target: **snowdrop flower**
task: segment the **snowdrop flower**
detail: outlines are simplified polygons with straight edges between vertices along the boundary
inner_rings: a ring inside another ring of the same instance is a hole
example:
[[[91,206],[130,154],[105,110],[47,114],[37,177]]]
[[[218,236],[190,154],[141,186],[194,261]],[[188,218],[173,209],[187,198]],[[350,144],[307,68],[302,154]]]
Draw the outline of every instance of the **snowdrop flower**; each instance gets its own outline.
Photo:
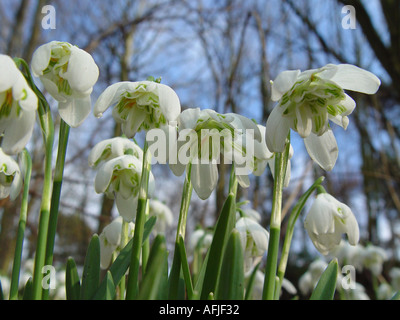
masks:
[[[107,161],[123,155],[131,155],[135,156],[138,160],[142,161],[143,157],[143,150],[133,141],[123,137],[113,137],[115,138],[108,139],[101,141],[94,146],[91,151],[88,158],[89,166],[92,167],[97,167],[101,164]]]
[[[328,254],[332,250],[340,244],[342,238],[342,234],[346,233],[348,237],[348,240],[351,245],[357,245],[359,238],[359,229],[357,221],[354,215],[349,207],[335,199],[334,197],[326,193],[320,193],[317,196],[304,221],[304,225],[315,247],[324,255]]]
[[[224,161],[235,164],[236,175],[239,183],[242,187],[248,187],[249,183],[248,172],[251,171],[251,163],[254,159],[254,140],[261,141],[261,137],[260,132],[256,124],[251,120],[243,116],[231,113],[225,114],[220,114],[210,109],[201,110],[198,108],[184,110],[178,117],[177,126],[178,137],[176,143],[177,157],[174,159],[169,158],[169,165],[174,174],[178,176],[182,175],[187,165],[191,164],[191,179],[194,189],[199,197],[204,200],[208,198],[217,185],[218,175],[218,171],[217,164],[220,160],[220,154],[222,153],[224,157]],[[186,141],[188,137],[190,141]]]
[[[154,232],[158,234],[160,233],[164,233],[167,228],[167,227],[172,226],[171,225],[173,221],[173,214],[169,207],[160,201],[155,199],[150,199],[149,202],[149,216],[154,216],[157,218],[156,223],[153,229]]]
[[[251,208],[243,208],[245,209],[240,208],[237,204],[237,208],[236,218],[238,221],[241,217],[245,217],[253,220],[259,223],[261,220],[261,216],[259,212]]]
[[[77,127],[82,123],[90,113],[91,109],[91,100],[90,95],[97,80],[99,75],[99,70],[91,55],[85,51],[67,42],[52,41],[37,48],[32,57],[31,67],[34,75],[39,77],[45,88],[53,98],[59,102],[58,106],[58,110],[61,117],[70,127]]]
[[[347,295],[350,300],[370,300],[370,298],[367,294],[364,286],[357,282],[356,281],[355,288],[355,289],[348,290],[346,291]]]
[[[269,235],[268,231],[264,228],[258,223],[251,218],[243,217],[238,220],[235,227],[238,231],[240,235],[242,246],[244,250],[244,269],[246,273],[253,265],[254,260],[261,259],[263,255],[268,248]]]
[[[124,155],[111,159],[100,166],[95,178],[95,191],[98,193],[105,193],[109,198],[114,199],[115,197],[117,209],[126,222],[133,221],[136,211],[142,171],[142,162],[137,158],[131,155]],[[154,191],[154,177],[150,171],[149,182],[149,195]]]
[[[207,230],[200,229],[196,229],[195,231],[191,233],[188,243],[188,251],[189,251],[193,254],[197,249],[200,250],[200,254],[205,254],[209,248],[212,242],[213,237],[212,233],[205,231]]]
[[[303,139],[307,150],[311,158],[325,170],[330,170],[334,167],[338,154],[338,149],[336,140],[329,125],[329,120],[346,129],[349,122],[348,116],[355,108],[355,101],[343,91],[348,90],[369,94],[374,94],[380,86],[380,80],[372,73],[352,65],[346,64],[333,65],[329,64],[321,68],[305,71],[295,70],[285,71],[279,74],[272,84],[272,101],[279,101],[268,118],[267,123],[266,139],[269,150],[276,152],[283,152],[286,139],[290,129],[298,132]]]
[[[384,249],[381,248],[373,245],[369,245],[365,247],[364,254],[363,265],[368,269],[376,276],[380,275],[382,273],[383,265],[384,261],[388,260],[388,257]]]
[[[266,126],[258,125],[261,134],[262,140],[261,142],[255,141],[256,146],[255,149],[255,168],[254,175],[259,176],[263,173],[267,165],[269,165],[272,176],[274,177],[275,173],[275,153],[271,152],[268,148],[266,142]],[[290,159],[292,158],[294,152],[291,144],[289,147],[288,163],[287,161],[286,173],[284,181],[284,187],[287,187],[289,185],[291,173],[291,163]]]
[[[317,259],[310,264],[307,270],[299,279],[299,284],[298,282],[299,288],[300,290],[303,295],[307,295],[313,291],[321,276],[324,271],[328,265],[326,261],[319,259]]]
[[[35,122],[36,112],[38,105],[38,98],[28,84],[12,58],[6,55],[0,54],[0,135],[3,135],[1,147],[5,153],[12,155],[19,153],[24,149],[32,134]]]
[[[121,243],[121,239],[123,219],[121,216],[119,216],[103,229],[99,236],[100,244],[100,265],[102,269],[106,269],[110,264],[113,255],[115,251],[120,251],[122,248],[119,247]],[[128,239],[132,238],[135,226],[133,222],[130,222],[128,226]]]
[[[343,239],[342,239],[340,244],[329,253],[337,258],[340,265],[350,265],[354,266],[357,270],[361,271],[363,267],[364,253],[365,248],[360,243],[354,246],[349,244],[349,242]]]
[[[119,82],[108,87],[99,97],[94,107],[94,116],[101,117],[110,106],[114,105],[112,114],[116,122],[121,123],[123,132],[128,138],[132,138],[140,130],[148,130],[154,128],[158,128],[162,125],[164,125],[171,121],[175,121],[181,111],[181,107],[179,99],[175,91],[166,85],[151,81],[141,81],[137,82]]]
[[[18,163],[10,156],[6,155],[0,147],[0,199],[3,199],[9,196],[11,201],[15,200],[19,194],[22,186],[22,180],[23,180]]]

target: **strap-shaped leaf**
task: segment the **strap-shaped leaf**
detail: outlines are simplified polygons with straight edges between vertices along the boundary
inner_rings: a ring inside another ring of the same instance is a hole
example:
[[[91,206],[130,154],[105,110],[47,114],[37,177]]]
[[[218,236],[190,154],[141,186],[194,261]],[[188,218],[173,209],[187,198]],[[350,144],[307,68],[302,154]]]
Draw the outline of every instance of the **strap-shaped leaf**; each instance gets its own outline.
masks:
[[[329,264],[321,276],[309,300],[332,300],[334,296],[335,291],[338,271],[338,263],[337,259],[333,259]]]
[[[80,296],[80,280],[75,261],[71,256],[67,261],[66,270],[66,284],[65,282],[66,290],[66,299],[69,300],[79,300]]]
[[[240,238],[240,234],[237,230],[233,229],[228,242],[224,253],[224,257],[222,265],[222,271],[219,279],[218,288],[216,294],[216,299],[221,300],[243,300],[244,296],[244,274],[243,251]]]
[[[97,234],[93,235],[89,244],[85,259],[83,272],[82,277],[82,282],[80,294],[80,300],[87,300],[92,298],[98,289],[100,276],[100,243],[99,238]]]
[[[234,194],[230,192],[225,202],[218,220],[211,245],[209,251],[209,257],[207,263],[200,299],[204,300],[208,298],[210,293],[215,291],[221,269],[223,254],[225,247],[231,232],[234,227],[236,214],[236,198]]]
[[[168,253],[166,249],[165,238],[159,235],[155,239],[151,248],[148,263],[148,267],[145,273],[141,284],[139,293],[138,298],[140,300],[153,300],[158,298],[158,294],[161,287],[163,287],[162,279],[167,280],[163,276],[165,273],[165,259]]]

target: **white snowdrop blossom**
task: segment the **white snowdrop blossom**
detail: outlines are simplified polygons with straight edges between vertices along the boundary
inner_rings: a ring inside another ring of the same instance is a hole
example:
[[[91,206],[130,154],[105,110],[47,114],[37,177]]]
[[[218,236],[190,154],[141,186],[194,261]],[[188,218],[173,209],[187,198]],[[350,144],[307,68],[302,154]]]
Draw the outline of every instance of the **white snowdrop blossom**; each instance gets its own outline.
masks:
[[[165,233],[165,231],[168,227],[172,225],[173,219],[173,214],[169,207],[160,201],[155,199],[150,199],[149,202],[149,216],[155,216],[157,219],[154,227],[153,230],[156,234]]]
[[[209,232],[206,230],[199,228],[192,232],[190,235],[188,243],[188,251],[193,254],[196,250],[200,250],[200,254],[205,254],[209,248],[212,242],[213,238],[213,234]]]
[[[52,41],[37,48],[32,57],[31,67],[34,75],[40,78],[43,85],[52,97],[59,102],[58,107],[58,111],[62,119],[71,127],[79,127],[91,112],[91,100],[90,95],[97,80],[99,75],[99,69],[91,55],[85,51],[67,42]]]
[[[130,155],[135,156],[138,160],[142,161],[143,157],[143,150],[133,141],[127,138],[121,137],[113,137],[115,138],[108,139],[101,141],[94,146],[91,151],[88,158],[89,166],[94,168],[98,167],[105,162],[120,156],[126,155]]]
[[[255,141],[256,146],[255,148],[254,171],[254,175],[259,176],[264,172],[267,165],[269,166],[273,178],[275,174],[275,153],[271,152],[268,148],[266,142],[266,126],[258,125],[261,134],[262,140],[261,142]],[[286,174],[284,180],[284,187],[287,187],[289,185],[291,173],[291,163],[290,159],[291,159],[294,153],[292,145],[290,145],[289,148],[288,163],[287,161]]]
[[[235,167],[235,171],[239,184],[243,187],[248,187],[250,183],[248,176],[252,169],[254,160],[254,140],[261,141],[261,137],[260,132],[256,124],[251,120],[243,116],[234,113],[220,114],[210,109],[191,108],[185,110],[179,115],[177,123],[177,134],[176,145],[169,148],[176,148],[177,153],[175,159],[169,158],[169,165],[174,174],[178,176],[182,175],[185,170],[186,166],[191,165],[191,179],[194,189],[199,197],[204,200],[208,198],[217,185],[218,177],[218,170],[217,165],[220,161],[222,153],[225,163],[234,163]]]
[[[111,223],[104,227],[102,231],[99,236],[100,244],[100,265],[102,269],[107,269],[111,262],[114,252],[120,251],[121,239],[122,231],[123,219],[120,215],[119,217],[115,218]],[[130,240],[133,236],[135,226],[133,222],[129,222],[128,226],[128,230],[127,239]]]
[[[36,116],[36,112],[38,105],[38,99],[36,95],[30,87],[23,75],[17,67],[13,59],[6,55],[0,54],[0,136],[2,136],[1,147],[6,154],[14,155],[22,151],[32,136]]]
[[[10,156],[6,155],[0,147],[0,199],[3,199],[9,196],[11,201],[15,200],[19,194],[21,190],[23,180],[18,163]]]
[[[181,107],[179,99],[177,95],[173,89],[166,85],[151,81],[130,82],[126,81],[116,83],[108,87],[99,97],[94,107],[94,115],[99,118],[110,106],[114,105],[112,114],[116,122],[121,123],[123,132],[128,138],[132,138],[137,132],[154,128],[159,128],[160,126],[176,120],[181,111]]]
[[[347,234],[348,240],[351,245],[357,245],[359,238],[359,227],[356,219],[350,208],[337,200],[332,196],[326,193],[318,194],[307,215],[304,222],[304,225],[314,245],[320,253],[324,255],[328,254],[331,250],[335,249],[340,243],[342,238],[342,234]]]
[[[132,155],[123,155],[107,161],[102,165],[99,168],[95,178],[95,191],[98,193],[105,193],[110,199],[115,199],[117,208],[121,216],[128,222],[133,221],[136,214],[137,205],[140,186],[140,182],[142,171],[142,163],[139,159]],[[154,177],[150,171],[149,182],[149,196],[154,192]]]
[[[245,273],[253,267],[254,261],[261,259],[264,254],[268,248],[269,235],[268,231],[264,228],[257,222],[251,218],[243,217],[236,222],[235,227],[239,233],[243,249],[244,249],[244,267]]]
[[[368,269],[376,276],[380,275],[382,272],[383,267],[383,263],[387,260],[388,260],[388,256],[384,249],[380,247],[372,245],[367,245],[369,246],[366,246],[363,252],[363,263],[364,267]]]
[[[329,120],[346,129],[349,122],[348,115],[352,113],[356,105],[354,100],[343,91],[346,90],[355,91],[368,94],[374,94],[380,86],[380,80],[370,72],[349,64],[341,64],[337,65],[329,64],[321,68],[304,71],[296,70],[285,71],[279,74],[272,84],[272,101],[278,101],[267,121],[266,140],[269,150],[276,152],[283,152],[286,139],[290,129],[296,131],[303,138],[307,150],[311,158],[325,170],[330,170],[334,167],[338,154],[338,149],[336,141],[329,124]]]

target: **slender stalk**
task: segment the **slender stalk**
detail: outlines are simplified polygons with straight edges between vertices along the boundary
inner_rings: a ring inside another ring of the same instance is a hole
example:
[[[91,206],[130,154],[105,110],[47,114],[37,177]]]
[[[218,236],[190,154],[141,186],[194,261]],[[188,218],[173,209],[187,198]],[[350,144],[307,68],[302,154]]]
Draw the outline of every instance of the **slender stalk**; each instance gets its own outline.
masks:
[[[126,222],[124,219],[122,223],[121,238],[121,243],[120,247],[123,248],[125,247],[128,242],[129,222]],[[125,293],[126,281],[125,274],[121,279],[119,284],[120,292],[120,300],[124,300],[125,298]]]
[[[142,174],[141,178],[137,211],[135,223],[135,229],[133,238],[133,242],[131,258],[130,269],[128,279],[127,288],[126,299],[131,300],[135,299],[137,297],[139,290],[139,278],[140,258],[142,245],[144,226],[146,215],[146,207],[148,191],[148,184],[151,164],[149,159],[148,144],[146,140],[145,141],[143,151],[143,163]]]
[[[59,137],[57,157],[55,166],[54,177],[51,201],[49,222],[47,239],[45,265],[52,265],[53,261],[54,246],[55,240],[60,200],[63,177],[64,173],[64,169],[66,153],[69,135],[70,127],[61,119],[59,131]],[[47,299],[49,294],[49,290],[45,290],[43,293],[43,298]]]
[[[275,296],[275,287],[277,266],[279,250],[280,231],[281,223],[282,196],[282,192],[288,158],[288,153],[290,144],[288,141],[284,153],[275,153],[275,168],[273,194],[273,199],[270,224],[270,233],[268,249],[265,275],[263,293],[262,295],[263,299],[273,300]]]
[[[315,189],[319,190],[320,186],[324,179],[324,177],[319,177],[313,184],[300,198],[293,209],[289,217],[288,223],[287,227],[280,260],[277,273],[278,279],[277,287],[276,292],[276,298],[278,297],[281,289],[282,283],[286,269],[290,248],[293,235],[294,231],[295,224],[304,206],[308,199]]]
[[[16,246],[15,250],[10,289],[9,299],[14,300],[18,299],[19,276],[20,276],[21,261],[24,238],[27,215],[29,192],[29,188],[31,176],[32,168],[32,161],[30,155],[26,149],[21,153],[24,170],[24,187],[22,200],[21,204],[20,215],[17,234]]]
[[[191,199],[193,187],[191,181],[191,162],[186,169],[186,174],[182,194],[180,210],[178,223],[175,244],[174,256],[169,279],[169,290],[168,294],[170,299],[177,299],[179,292],[179,286],[181,275],[181,269],[182,263],[186,263],[182,259],[182,251],[179,246],[179,241],[184,242],[186,227],[187,216]]]
[[[38,110],[40,123],[42,128],[43,137],[45,145],[45,161],[44,178],[42,196],[39,222],[37,244],[36,250],[34,271],[33,275],[32,296],[33,300],[40,300],[42,297],[42,280],[43,276],[42,271],[45,261],[47,236],[48,230],[51,201],[52,183],[52,159],[54,136],[54,126],[49,106],[41,100]]]

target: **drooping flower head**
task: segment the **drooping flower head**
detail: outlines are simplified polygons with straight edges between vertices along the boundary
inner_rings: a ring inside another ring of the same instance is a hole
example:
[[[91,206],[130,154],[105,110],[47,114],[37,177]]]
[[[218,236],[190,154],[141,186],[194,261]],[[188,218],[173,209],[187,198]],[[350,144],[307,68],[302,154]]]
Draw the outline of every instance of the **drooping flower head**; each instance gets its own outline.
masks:
[[[29,86],[24,77],[16,65],[12,58],[6,55],[0,54],[0,134],[2,137],[1,147],[6,154],[16,154],[23,150],[30,138],[32,134],[35,122],[36,112],[38,105],[38,98]]]
[[[168,86],[154,81],[141,81],[137,82],[121,82],[111,85],[101,94],[96,103],[94,109],[94,116],[101,117],[107,108],[114,105],[112,114],[116,122],[121,123],[123,132],[128,138],[132,138],[137,132],[154,128],[159,128],[160,126],[176,120],[181,110],[180,102],[178,97],[174,90]]]
[[[9,196],[11,201],[15,200],[19,194],[22,186],[22,177],[18,163],[11,157],[5,154],[0,147],[0,199],[3,199]]]
[[[329,124],[329,120],[346,129],[349,122],[348,116],[355,108],[355,101],[343,91],[348,90],[369,94],[374,94],[380,86],[380,80],[370,72],[349,64],[343,64],[337,65],[329,64],[321,68],[304,71],[297,70],[285,71],[279,74],[272,84],[272,101],[279,101],[268,118],[267,123],[266,141],[269,149],[274,152],[282,152],[290,129],[296,131],[303,138],[310,157],[325,170],[331,170],[335,164],[338,154],[337,144]]]
[[[172,224],[173,220],[173,214],[169,207],[167,205],[160,201],[155,199],[149,199],[149,216],[155,216],[157,219],[154,227],[153,230],[156,234],[165,233],[166,229]]]
[[[115,138],[108,139],[101,141],[94,146],[90,152],[88,159],[89,165],[91,167],[99,167],[102,163],[120,156],[127,155],[132,155],[142,162],[143,156],[143,151],[136,143],[131,140],[127,138],[121,137],[113,137]]]
[[[100,244],[100,265],[102,269],[107,269],[107,268],[112,260],[113,253],[121,250],[121,239],[122,231],[123,219],[120,215],[119,217],[115,218],[111,223],[104,227],[102,231],[99,236]],[[132,239],[135,226],[133,222],[128,223],[128,230],[127,239]]]
[[[245,272],[249,271],[253,266],[255,261],[261,258],[268,248],[269,234],[267,230],[261,226],[258,222],[251,218],[245,217],[241,217],[236,223],[235,227],[239,232],[242,245],[244,252],[244,267]]]
[[[254,159],[254,150],[249,150],[254,148],[254,140],[261,141],[261,137],[260,132],[256,124],[251,120],[243,116],[234,113],[220,114],[210,109],[201,110],[198,108],[184,110],[178,117],[177,128],[174,132],[178,134],[175,147],[177,154],[176,159],[169,158],[169,165],[174,174],[178,176],[182,175],[187,165],[191,164],[191,179],[195,191],[201,199],[207,199],[215,188],[218,180],[218,172],[217,165],[221,160],[221,153],[223,156],[223,160],[227,163],[234,163],[236,174],[239,184],[243,187],[249,187],[249,181],[248,174],[252,171]]]
[[[359,227],[356,219],[350,208],[336,199],[332,196],[326,193],[318,194],[305,219],[304,225],[314,245],[324,256],[341,244],[342,234],[347,234],[348,240],[349,243],[354,246],[359,242]]]
[[[100,166],[95,179],[95,191],[98,193],[105,193],[109,198],[113,199],[115,198],[118,211],[125,221],[131,222],[135,218],[140,185],[140,181],[142,173],[142,162],[138,160],[135,156],[129,155],[123,155],[105,162],[104,164]],[[149,184],[149,195],[154,191],[154,177],[150,171]]]
[[[58,109],[60,116],[66,123],[72,127],[77,127],[83,122],[90,113],[91,109],[91,102],[90,95],[97,80],[99,75],[99,70],[91,55],[85,51],[67,42],[52,41],[39,47],[33,54],[31,66],[34,75],[39,77],[45,88],[55,100],[59,102]]]

